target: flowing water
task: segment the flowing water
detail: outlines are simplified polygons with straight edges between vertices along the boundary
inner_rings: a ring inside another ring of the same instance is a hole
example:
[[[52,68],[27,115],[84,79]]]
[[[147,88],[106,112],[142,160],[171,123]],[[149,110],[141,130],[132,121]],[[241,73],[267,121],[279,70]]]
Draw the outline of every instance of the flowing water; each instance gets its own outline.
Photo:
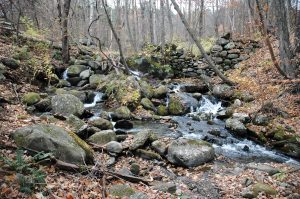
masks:
[[[68,79],[68,75],[67,72],[68,74],[68,69],[66,69],[63,73],[63,78],[62,76],[63,80],[67,80]]]
[[[95,107],[98,102],[101,102],[104,94],[100,92],[95,92],[95,96],[92,103],[86,104],[84,104],[85,109],[86,108],[90,108]]]

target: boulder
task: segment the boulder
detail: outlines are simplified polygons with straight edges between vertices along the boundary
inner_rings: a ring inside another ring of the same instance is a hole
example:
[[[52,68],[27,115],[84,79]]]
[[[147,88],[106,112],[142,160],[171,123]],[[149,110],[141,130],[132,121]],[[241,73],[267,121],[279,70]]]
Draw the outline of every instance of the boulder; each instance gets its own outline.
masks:
[[[223,47],[227,50],[229,50],[235,48],[235,43],[234,42],[230,42]]]
[[[240,112],[236,113],[234,113],[232,114],[232,118],[236,119],[245,124],[250,122],[251,120],[249,114]]]
[[[130,110],[129,111],[128,107],[124,106],[120,106],[122,107],[117,108],[114,113],[114,115],[116,118],[117,119],[125,119],[127,120],[132,118],[132,114]]]
[[[85,122],[77,117],[78,116],[72,115],[71,115],[68,117],[67,118],[66,122],[73,128],[75,132],[79,131],[85,124]]]
[[[100,68],[101,64],[97,61],[88,61],[88,65],[94,70],[96,70]]]
[[[134,135],[134,138],[130,146],[129,147],[130,150],[135,150],[143,146],[147,142],[150,137],[152,133],[152,131],[148,130],[144,130],[140,132],[138,132],[138,133]]]
[[[193,140],[182,138],[178,138],[180,139],[175,140],[169,145],[167,155],[167,159],[172,163],[176,165],[187,167],[195,167],[205,163],[213,160],[215,155],[215,153],[213,147],[208,143],[204,141],[197,140]]]
[[[46,112],[51,110],[51,100],[50,98],[46,98],[39,101],[39,102],[34,105],[37,110],[42,112]]]
[[[106,130],[113,129],[113,124],[108,120],[101,118],[94,118],[96,119],[89,120],[88,123],[93,126],[99,128],[101,130]]]
[[[220,38],[215,42],[219,45],[224,46],[230,42],[228,39]]]
[[[23,103],[29,106],[33,105],[40,101],[41,99],[40,95],[37,93],[33,92],[29,92],[25,94],[22,99]]]
[[[67,71],[67,75],[70,77],[78,77],[82,71],[87,70],[87,66],[83,65],[73,65],[69,67],[68,67]]]
[[[185,84],[180,87],[181,91],[189,93],[205,93],[209,91],[208,88],[208,86],[204,83],[201,83],[197,84]]]
[[[141,105],[147,110],[157,111],[156,110],[156,108],[152,102],[147,98],[143,98],[141,101]]]
[[[269,165],[261,163],[248,163],[246,167],[250,169],[252,169],[262,171],[268,173],[269,175],[273,175],[277,173],[278,173],[282,172],[280,170],[273,167]]]
[[[266,126],[270,123],[271,119],[270,117],[266,115],[259,114],[255,116],[253,120],[253,124],[260,126]]]
[[[216,85],[213,87],[213,91],[212,91],[214,96],[222,99],[228,99],[232,98],[233,94],[234,94],[233,89],[233,88],[225,84],[218,84],[220,85]]]
[[[88,68],[88,70],[85,70],[80,73],[79,77],[84,80],[87,79],[89,79],[90,75],[91,77],[91,72]]]
[[[159,140],[155,140],[157,141],[152,142],[151,147],[152,148],[161,155],[164,156],[167,150],[167,145],[163,142]]]
[[[141,149],[137,149],[136,152],[137,155],[144,159],[151,160],[162,160],[161,156],[158,154],[154,152],[147,150]]]
[[[106,149],[108,152],[117,154],[121,153],[123,149],[122,145],[118,142],[115,141],[111,141],[106,144]]]
[[[270,196],[271,195],[276,195],[277,193],[277,192],[274,188],[267,184],[262,183],[259,183],[255,184],[252,188],[253,193],[256,198],[259,194],[259,193],[264,192],[265,194]]]
[[[12,58],[2,58],[1,61],[5,66],[9,68],[14,70],[19,68],[20,66],[20,62]]]
[[[101,83],[105,81],[105,76],[103,75],[97,74],[93,74],[95,75],[91,75],[89,78],[89,82],[91,87],[93,88],[97,88]]]
[[[116,141],[116,135],[114,131],[112,130],[103,130],[105,131],[101,131],[94,134],[88,138],[88,141],[96,144],[103,145],[104,145],[112,141]]]
[[[158,99],[165,98],[168,92],[168,88],[166,86],[162,85],[158,87],[159,88],[154,89],[153,97]]]
[[[69,81],[61,79],[60,81],[59,79],[59,81],[56,85],[57,88],[70,87],[71,85],[71,83]]]
[[[170,95],[169,110],[170,114],[175,115],[182,115],[187,113],[191,110],[191,106],[192,107],[196,108],[198,105],[198,101],[194,98],[193,98],[191,94],[185,93],[181,93],[181,92],[179,93],[172,94]]]
[[[239,119],[234,118],[230,118],[226,120],[226,122],[225,127],[230,130],[236,134],[240,136],[245,136],[247,133],[247,129],[244,125]]]
[[[60,114],[64,116],[68,116],[72,114],[77,116],[81,116],[83,114],[84,110],[84,106],[80,99],[72,95],[68,94],[60,94],[62,95],[57,95],[52,97],[51,101],[52,111],[56,114]]]
[[[157,108],[157,114],[161,116],[167,116],[168,114],[168,107],[167,107],[163,105],[159,105]]]
[[[119,198],[127,198],[133,195],[134,193],[135,195],[135,191],[128,185],[124,184],[115,184],[117,185],[112,185],[110,189],[109,188],[109,193],[113,196]]]
[[[139,81],[141,92],[142,96],[146,98],[151,99],[153,96],[154,91],[152,86],[145,81]]]
[[[177,193],[176,192],[176,185],[175,183],[167,182],[158,182],[154,184],[153,188],[159,191],[166,192],[173,194]]]
[[[75,141],[70,134],[60,127],[52,125],[38,124],[40,125],[35,125],[24,127],[18,129],[13,133],[13,137],[18,147],[23,147],[37,151],[44,152],[51,152],[58,159],[70,163],[79,164],[83,164],[92,160],[91,153],[92,155],[92,150],[87,151],[79,145],[85,146],[83,145],[88,146],[84,141],[77,137]],[[86,149],[89,147],[85,147]]]
[[[132,129],[133,127],[133,123],[127,120],[121,120],[117,121],[114,127],[117,129]]]

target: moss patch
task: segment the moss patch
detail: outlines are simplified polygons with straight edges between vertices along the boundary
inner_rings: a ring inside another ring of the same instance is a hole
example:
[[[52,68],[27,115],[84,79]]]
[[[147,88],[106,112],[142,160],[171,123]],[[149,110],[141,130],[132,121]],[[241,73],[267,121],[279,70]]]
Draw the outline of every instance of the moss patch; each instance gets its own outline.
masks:
[[[23,103],[25,103],[25,104],[30,106],[31,105],[35,104],[41,100],[41,98],[39,94],[34,92],[28,92],[30,93],[26,93],[23,97]]]

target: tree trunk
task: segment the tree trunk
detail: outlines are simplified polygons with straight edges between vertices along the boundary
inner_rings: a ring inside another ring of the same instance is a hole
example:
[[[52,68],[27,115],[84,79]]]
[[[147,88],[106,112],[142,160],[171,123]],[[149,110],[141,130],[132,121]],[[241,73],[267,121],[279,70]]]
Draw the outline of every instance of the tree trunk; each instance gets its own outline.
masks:
[[[230,80],[220,72],[209,56],[206,53],[203,47],[197,39],[195,35],[192,31],[188,24],[188,23],[185,18],[178,5],[175,0],[171,0],[174,6],[174,7],[178,14],[181,19],[182,22],[186,28],[188,32],[192,38],[202,54],[208,63],[210,68],[212,68],[217,75],[226,83],[230,85],[234,85],[235,83]]]
[[[203,36],[204,20],[204,0],[201,0],[200,4],[200,8],[199,23],[199,37],[202,37]]]
[[[89,6],[90,10],[89,17],[89,23],[90,25],[93,19],[93,13],[94,15],[93,10],[94,12],[93,0],[89,0]],[[88,34],[88,40],[87,45],[89,46],[91,43],[92,39]]]
[[[129,21],[129,10],[130,8],[128,2],[130,0],[125,0],[125,17],[127,30],[128,32],[129,40],[133,48],[134,52],[138,51],[137,50],[137,47],[135,42],[134,41],[130,26]]]
[[[171,43],[173,40],[174,31],[173,27],[172,16],[172,12],[170,8],[169,0],[166,0],[167,12],[169,13],[167,14],[170,30],[170,35],[169,39]]]
[[[163,51],[161,51],[163,55],[165,44],[165,21],[164,17],[165,19],[164,15],[165,17],[164,6],[164,0],[160,0],[161,17],[161,50]]]
[[[155,0],[150,0],[149,3],[149,18],[150,22],[149,20],[150,30],[150,41],[153,45],[155,43],[154,38],[154,26],[153,22],[154,24],[153,15],[153,6],[152,1],[153,1]]]

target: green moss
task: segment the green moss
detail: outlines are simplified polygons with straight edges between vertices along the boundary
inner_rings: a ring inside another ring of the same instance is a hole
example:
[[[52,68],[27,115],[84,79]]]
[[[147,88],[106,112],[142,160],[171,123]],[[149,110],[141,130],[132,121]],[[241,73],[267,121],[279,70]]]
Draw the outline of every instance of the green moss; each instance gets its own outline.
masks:
[[[129,197],[135,193],[135,192],[132,188],[127,185],[117,184],[119,185],[113,185],[110,189],[109,191],[112,196],[123,198],[125,197]]]
[[[24,46],[18,50],[17,51],[13,56],[14,59],[21,60],[26,60],[30,59],[30,55],[29,51],[28,46],[24,45],[26,46]]]
[[[151,160],[156,159],[156,160],[160,160],[162,159],[160,155],[157,153],[150,151],[141,149],[137,149],[136,152],[138,155],[145,159]]]
[[[259,194],[259,193],[263,192],[268,195],[276,195],[277,193],[277,191],[273,188],[267,184],[259,183],[255,184],[252,188],[252,189],[254,196],[258,196]]]
[[[267,141],[267,139],[264,134],[264,133],[260,132],[258,135],[259,140],[264,143],[268,142]]]
[[[168,115],[168,108],[167,107],[163,105],[159,105],[157,109],[157,114],[161,116],[165,116]]]
[[[170,104],[169,105],[169,110],[170,114],[175,115],[182,115],[184,112],[184,108],[182,104],[177,100],[171,100]]]
[[[23,103],[26,103],[24,104],[31,106],[29,105],[33,105],[40,101],[41,99],[39,94],[34,92],[28,92],[30,93],[26,93],[23,97]]]
[[[68,132],[68,133],[81,148],[86,152],[87,156],[88,159],[92,161],[93,160],[94,152],[90,145],[89,145],[83,140],[74,133],[72,132]]]
[[[194,140],[190,139],[186,142],[191,145],[202,146],[211,146],[211,144],[205,141],[199,140]]]
[[[283,127],[279,126],[280,127],[277,127],[275,131],[272,133],[274,134],[273,138],[276,140],[281,141],[286,139],[286,136],[285,131]]]

